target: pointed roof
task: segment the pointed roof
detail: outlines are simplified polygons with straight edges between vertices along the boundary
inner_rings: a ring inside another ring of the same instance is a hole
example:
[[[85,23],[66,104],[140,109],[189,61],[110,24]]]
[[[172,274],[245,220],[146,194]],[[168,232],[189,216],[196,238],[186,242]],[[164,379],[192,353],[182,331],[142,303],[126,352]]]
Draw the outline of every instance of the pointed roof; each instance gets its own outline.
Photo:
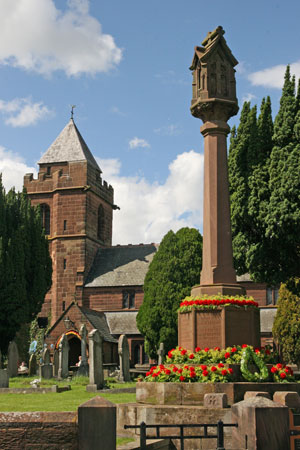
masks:
[[[102,172],[88,147],[76,126],[72,117],[68,123],[56,139],[44,154],[38,162],[38,164],[45,164],[78,161],[87,161],[93,165],[97,169]]]

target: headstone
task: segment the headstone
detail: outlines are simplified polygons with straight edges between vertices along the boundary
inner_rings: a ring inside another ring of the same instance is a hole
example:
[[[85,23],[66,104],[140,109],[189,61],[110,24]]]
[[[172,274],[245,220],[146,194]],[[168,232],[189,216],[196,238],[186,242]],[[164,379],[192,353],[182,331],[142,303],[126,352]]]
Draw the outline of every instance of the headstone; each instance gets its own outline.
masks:
[[[9,376],[10,377],[16,377],[18,374],[18,364],[19,356],[18,349],[16,344],[13,340],[9,345],[8,350],[8,363],[7,368]]]
[[[33,376],[36,375],[37,371],[37,363],[36,356],[35,354],[31,354],[29,361],[29,376]]]
[[[164,344],[165,343],[161,342],[159,348],[158,353],[157,351],[158,359],[158,365],[163,364],[164,362],[165,351],[164,348]]]
[[[130,375],[130,363],[128,339],[127,339],[126,335],[122,335],[119,337],[118,346],[119,362],[120,366],[120,370],[119,381],[122,382],[126,382],[131,380]]]
[[[69,357],[69,348],[68,339],[67,337],[64,333],[63,335],[58,348],[59,350],[59,360],[58,379],[68,378],[69,373],[68,361]]]
[[[51,363],[50,352],[46,347],[43,352],[43,363],[45,364],[49,364]]]
[[[89,374],[89,369],[88,362],[86,354],[87,340],[87,330],[85,325],[83,324],[80,329],[79,333],[81,337],[81,361],[77,373],[78,376],[88,376]]]
[[[42,364],[40,367],[40,372],[39,370],[40,378],[48,379],[51,379],[53,376],[53,368],[52,364]]]
[[[55,349],[53,355],[53,376],[56,377],[58,376],[59,362],[59,353],[58,349]]]
[[[9,386],[9,378],[8,373],[6,369],[0,369],[0,388],[8,388]]]
[[[87,391],[95,391],[102,388],[104,383],[103,368],[102,345],[102,337],[98,330],[94,329],[88,334],[89,340],[89,385],[87,385]]]

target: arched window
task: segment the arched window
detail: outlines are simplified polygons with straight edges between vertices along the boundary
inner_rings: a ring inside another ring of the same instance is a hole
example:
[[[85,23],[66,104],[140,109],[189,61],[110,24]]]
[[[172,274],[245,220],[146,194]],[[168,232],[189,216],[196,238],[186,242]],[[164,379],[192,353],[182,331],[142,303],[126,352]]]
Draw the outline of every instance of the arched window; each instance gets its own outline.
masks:
[[[41,204],[40,207],[41,211],[42,223],[46,235],[50,235],[50,208],[48,204]]]
[[[97,236],[99,240],[103,241],[105,240],[104,237],[105,237],[104,228],[105,219],[104,214],[104,209],[102,205],[101,204],[98,208],[98,223],[97,232]]]

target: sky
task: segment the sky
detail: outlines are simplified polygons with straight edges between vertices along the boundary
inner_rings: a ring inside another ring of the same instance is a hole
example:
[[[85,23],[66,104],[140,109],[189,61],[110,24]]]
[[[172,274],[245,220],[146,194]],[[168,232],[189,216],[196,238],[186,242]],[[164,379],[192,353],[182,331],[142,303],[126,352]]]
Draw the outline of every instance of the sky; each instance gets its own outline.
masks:
[[[292,73],[300,78],[299,28],[300,0],[251,0],[204,1],[200,0],[65,0],[0,0],[0,170],[5,188],[21,190],[25,173],[37,173],[39,160],[70,119],[71,105],[76,105],[73,119],[101,168],[103,178],[114,187],[115,202],[121,209],[114,212],[113,243],[118,244],[159,242],[170,229],[175,231],[184,226],[194,227],[202,231],[203,138],[199,131],[202,121],[192,117],[189,110],[192,90],[191,64],[195,46],[201,44],[207,33],[220,25],[224,27],[226,41],[239,63],[236,67],[237,94],[240,108],[246,99],[259,106],[263,97],[270,94],[274,116],[278,109],[285,66],[290,63]],[[238,124],[239,115],[229,120],[229,125]]]

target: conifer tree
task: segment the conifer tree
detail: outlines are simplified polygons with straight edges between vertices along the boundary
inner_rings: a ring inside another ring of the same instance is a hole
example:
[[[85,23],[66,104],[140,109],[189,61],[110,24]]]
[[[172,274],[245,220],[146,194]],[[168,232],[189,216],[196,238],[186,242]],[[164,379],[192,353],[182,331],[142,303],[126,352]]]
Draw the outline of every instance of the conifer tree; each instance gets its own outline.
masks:
[[[40,310],[46,293],[51,285],[52,266],[48,248],[48,244],[43,231],[38,209],[32,208],[25,192],[17,193],[12,189],[6,194],[0,178],[0,348],[2,353],[6,352],[9,343],[15,336],[20,327],[24,323],[29,323]]]
[[[145,338],[145,349],[147,354],[152,358],[156,358],[159,345],[163,341],[167,350],[177,345],[177,313],[181,300],[190,294],[191,287],[199,282],[199,276],[202,264],[202,238],[200,234],[196,229],[183,228],[176,232],[169,231],[161,241],[160,246],[151,263],[144,282],[144,299],[137,316],[137,325],[141,333]]]

